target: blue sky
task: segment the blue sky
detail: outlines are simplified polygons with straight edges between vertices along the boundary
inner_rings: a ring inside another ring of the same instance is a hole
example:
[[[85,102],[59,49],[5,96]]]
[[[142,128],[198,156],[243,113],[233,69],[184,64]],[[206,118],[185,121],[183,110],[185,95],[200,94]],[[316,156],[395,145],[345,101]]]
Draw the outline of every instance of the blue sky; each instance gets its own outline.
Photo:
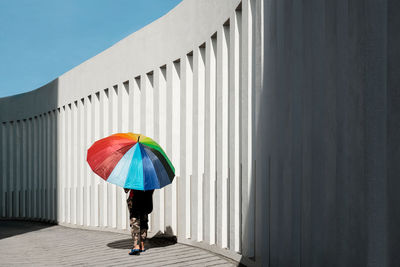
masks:
[[[0,98],[33,90],[47,83],[76,66],[111,46],[115,43],[165,14],[182,0],[0,0]]]

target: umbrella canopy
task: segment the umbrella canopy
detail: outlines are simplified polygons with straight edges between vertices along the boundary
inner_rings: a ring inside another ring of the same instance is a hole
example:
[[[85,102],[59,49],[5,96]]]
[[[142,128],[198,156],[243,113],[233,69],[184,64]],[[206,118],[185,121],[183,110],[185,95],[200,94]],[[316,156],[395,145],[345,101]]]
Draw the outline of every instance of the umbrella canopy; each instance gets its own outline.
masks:
[[[96,141],[88,150],[87,157],[87,161],[93,171],[106,181],[124,188],[139,190],[149,190],[161,188],[171,183],[175,176],[175,169],[163,150],[155,141],[150,138],[143,135],[131,133],[118,133]]]

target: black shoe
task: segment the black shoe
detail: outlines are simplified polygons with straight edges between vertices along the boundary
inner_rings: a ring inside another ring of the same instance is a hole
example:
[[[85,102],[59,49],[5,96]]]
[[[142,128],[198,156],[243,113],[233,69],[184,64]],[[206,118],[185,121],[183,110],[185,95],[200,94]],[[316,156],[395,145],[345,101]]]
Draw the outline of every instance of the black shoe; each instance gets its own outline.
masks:
[[[131,249],[131,252],[130,250],[129,255],[140,255],[140,249]]]

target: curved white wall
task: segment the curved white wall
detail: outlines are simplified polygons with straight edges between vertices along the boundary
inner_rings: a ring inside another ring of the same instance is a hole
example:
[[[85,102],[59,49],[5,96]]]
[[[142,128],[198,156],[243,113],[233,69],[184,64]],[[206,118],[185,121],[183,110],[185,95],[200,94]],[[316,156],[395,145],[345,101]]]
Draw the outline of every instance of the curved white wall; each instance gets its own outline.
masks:
[[[255,205],[250,193],[254,191],[253,174],[254,91],[261,86],[262,66],[263,0],[185,0],[168,14],[44,86],[32,92],[0,99],[0,159],[1,217],[40,218],[78,226],[124,229],[129,227],[124,193],[121,189],[104,181],[91,172],[86,162],[86,149],[96,140],[117,132],[139,132],[152,137],[164,147],[176,168],[176,178],[171,186],[156,192],[154,198],[155,206],[151,218],[151,231],[172,231],[181,242],[188,242],[239,259],[241,254],[254,257],[254,227]]]
[[[122,190],[104,182],[92,173],[85,162],[86,150],[96,140],[115,132],[134,131],[151,136],[164,147],[175,165],[177,176],[173,184],[155,194],[155,208],[151,218],[151,231],[172,231],[180,242],[190,243],[241,260],[248,265],[275,266],[399,266],[400,180],[400,96],[400,34],[400,2],[396,0],[370,1],[340,0],[336,1],[248,0],[232,0],[185,0],[167,15],[36,91],[16,96],[0,99],[0,212],[2,217],[42,218],[73,226],[128,231],[125,197]]]

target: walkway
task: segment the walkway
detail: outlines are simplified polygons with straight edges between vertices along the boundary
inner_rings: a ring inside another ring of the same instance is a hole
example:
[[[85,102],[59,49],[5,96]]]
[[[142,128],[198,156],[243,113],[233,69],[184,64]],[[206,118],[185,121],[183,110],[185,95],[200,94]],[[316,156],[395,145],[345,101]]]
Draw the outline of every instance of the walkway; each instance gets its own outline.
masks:
[[[148,250],[139,256],[132,256],[128,255],[131,242],[129,231],[127,234],[77,229],[35,222],[13,221],[0,221],[0,266],[19,266],[23,265],[36,266],[238,266],[234,262],[213,253],[197,248],[176,243],[171,239],[159,238],[155,237],[149,240]]]

